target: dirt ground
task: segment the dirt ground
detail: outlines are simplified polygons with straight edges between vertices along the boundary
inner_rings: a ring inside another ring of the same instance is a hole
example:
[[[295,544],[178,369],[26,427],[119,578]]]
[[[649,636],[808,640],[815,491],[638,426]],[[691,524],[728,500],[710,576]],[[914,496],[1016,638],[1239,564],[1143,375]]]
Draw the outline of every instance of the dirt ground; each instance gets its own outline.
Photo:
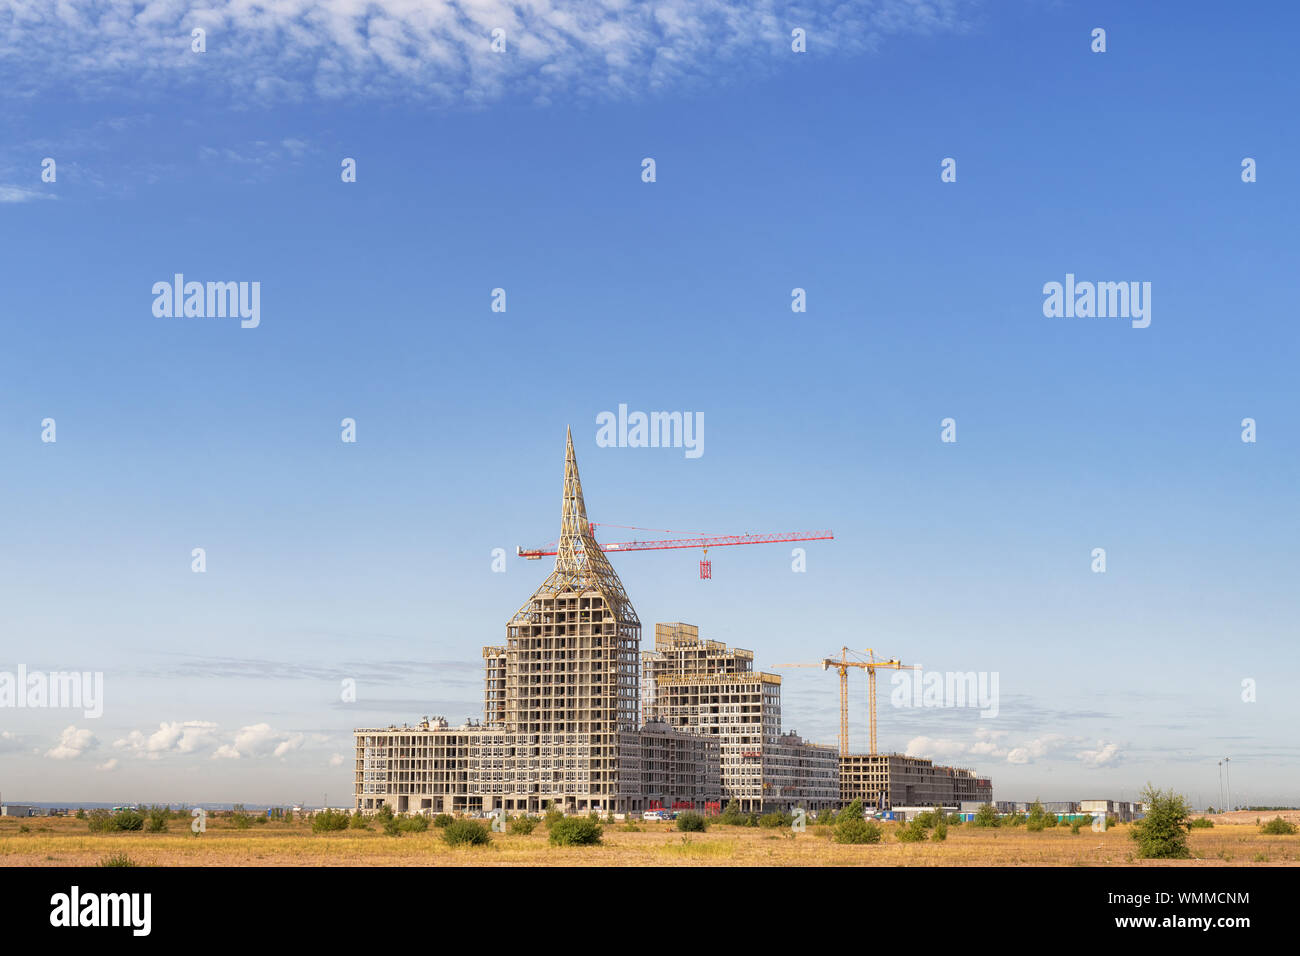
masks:
[[[1300,866],[1300,836],[1264,836],[1254,821],[1274,815],[1240,810],[1231,824],[1216,814],[1214,828],[1193,830],[1188,837],[1194,859],[1177,861],[1137,860],[1130,827],[1122,825],[1099,834],[1084,827],[1076,836],[1065,826],[1030,834],[1022,828],[986,830],[952,825],[944,842],[899,843],[896,824],[884,824],[884,841],[874,845],[840,845],[833,842],[828,828],[812,826],[805,832],[714,825],[705,833],[680,834],[669,824],[639,823],[635,833],[607,824],[601,846],[561,848],[549,846],[546,828],[540,824],[532,835],[493,834],[491,846],[449,848],[434,827],[424,833],[387,836],[378,828],[313,835],[308,824],[271,822],[237,830],[220,817],[210,818],[207,833],[192,835],[188,820],[172,820],[166,833],[91,834],[85,821],[69,818],[0,819],[0,866],[97,866],[108,857],[122,853],[141,866],[276,866],[419,865],[472,866],[510,865],[687,866],[769,865],[784,866],[867,865],[958,866],[968,865],[1137,866]],[[1282,814],[1300,823],[1300,811]]]

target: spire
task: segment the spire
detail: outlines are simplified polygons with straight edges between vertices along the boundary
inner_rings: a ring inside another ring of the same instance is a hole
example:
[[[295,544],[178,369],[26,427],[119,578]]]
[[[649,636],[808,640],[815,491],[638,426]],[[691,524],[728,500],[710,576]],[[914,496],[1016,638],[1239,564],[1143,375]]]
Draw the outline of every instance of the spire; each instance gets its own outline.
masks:
[[[557,546],[555,568],[533,597],[566,592],[598,591],[619,621],[639,626],[639,621],[617,574],[594,538],[588,518],[570,428],[566,434],[566,455],[563,490],[561,535]],[[532,599],[515,614],[515,622],[527,618],[532,612]]]
[[[562,507],[562,524],[555,565],[556,570],[577,571],[586,566],[586,555],[593,554],[603,555],[593,537],[587,516],[571,433],[568,428],[566,438],[566,455]]]

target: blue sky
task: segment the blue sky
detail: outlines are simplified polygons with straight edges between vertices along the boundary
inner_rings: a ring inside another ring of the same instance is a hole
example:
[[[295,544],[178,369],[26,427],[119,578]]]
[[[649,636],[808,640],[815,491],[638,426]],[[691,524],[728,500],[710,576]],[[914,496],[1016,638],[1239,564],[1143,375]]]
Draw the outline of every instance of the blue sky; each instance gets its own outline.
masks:
[[[345,801],[352,729],[438,713],[480,716],[480,645],[502,639],[505,622],[546,573],[512,553],[557,536],[565,425],[571,425],[594,520],[719,534],[832,527],[837,540],[810,544],[803,575],[782,546],[718,550],[706,583],[690,550],[614,558],[643,623],[685,619],[707,636],[754,649],[761,667],[817,658],[847,643],[942,671],[998,671],[1002,701],[996,720],[970,710],[881,708],[881,742],[991,775],[998,799],[1133,797],[1147,780],[1217,804],[1217,759],[1232,755],[1234,795],[1256,803],[1297,802],[1296,593],[1295,246],[1293,12],[1246,18],[1206,3],[1165,10],[1114,3],[808,4],[548,4],[521,21],[503,3],[461,4],[452,20],[342,0],[293,15],[178,3],[120,22],[73,2],[63,22],[27,3],[0,3],[2,261],[0,415],[6,503],[0,529],[0,668],[103,670],[105,714],[0,709],[0,788],[10,800]],[[153,316],[151,286],[179,272],[196,281],[260,281],[262,322]],[[596,447],[595,417],[618,407],[703,413],[706,451]],[[1152,321],[1044,317],[1042,286],[1065,278],[1152,283]],[[838,726],[833,676],[786,671],[784,724],[830,744]],[[865,743],[864,688],[854,683],[854,745]],[[506,55],[484,52],[496,22],[508,23]],[[789,28],[807,23],[808,53],[789,52]],[[188,50],[192,24],[207,24],[207,53]],[[207,549],[207,573],[190,572],[192,548]],[[495,547],[512,554],[507,573],[490,570]],[[1242,157],[1258,161],[1258,182],[1241,182]],[[340,442],[342,418],[357,420],[358,442]],[[357,183],[340,182],[342,158],[357,160]],[[942,158],[957,159],[957,182],[940,182]],[[339,701],[341,679],[357,680],[358,701]],[[792,288],[807,289],[808,312],[791,312]],[[957,420],[957,443],[939,441],[945,417]],[[1257,420],[1258,442],[1240,441],[1244,417]],[[57,182],[41,182],[42,158],[57,160]],[[656,159],[657,182],[641,182],[642,158]],[[1088,49],[1097,26],[1107,29],[1107,52]],[[57,443],[40,441],[45,417],[57,420]],[[1095,547],[1107,549],[1106,574],[1090,570]]]

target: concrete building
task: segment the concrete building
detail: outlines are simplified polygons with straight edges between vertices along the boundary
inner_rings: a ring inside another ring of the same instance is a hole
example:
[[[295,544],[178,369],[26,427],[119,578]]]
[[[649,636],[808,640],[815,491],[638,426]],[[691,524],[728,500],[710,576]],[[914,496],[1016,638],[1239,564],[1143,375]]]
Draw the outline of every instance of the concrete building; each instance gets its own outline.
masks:
[[[505,643],[484,647],[484,723],[452,728],[439,718],[415,726],[356,729],[355,807],[373,811],[386,803],[397,811],[540,811],[548,802],[569,811],[639,812],[657,805],[701,805],[721,800],[718,741],[681,732],[659,721],[642,727],[639,712],[640,622],[614,570],[591,534],[570,434],[567,442],[561,529],[554,570],[507,624]]]
[[[0,816],[13,817],[37,817],[46,815],[45,809],[37,806],[31,805],[6,804],[0,807]]]
[[[642,652],[642,704],[647,720],[660,720],[684,732],[717,740],[720,746],[722,799],[726,802],[735,800],[744,812],[767,812],[801,807],[811,811],[835,806],[839,797],[837,758],[833,748],[806,742],[794,732],[782,732],[780,675],[753,671],[753,652],[702,639],[696,626],[676,622],[656,624],[654,650]]]
[[[939,806],[956,812],[963,802],[980,804],[992,802],[992,785],[989,779],[976,776],[972,770],[932,764],[930,759],[894,754],[848,754],[840,757],[840,802],[846,804],[857,798],[869,809],[891,810],[896,807]]]
[[[1079,802],[1080,812],[1096,815],[1104,813],[1108,816],[1113,816],[1123,823],[1131,822],[1140,819],[1144,816],[1142,805],[1123,801],[1101,800],[1084,800]]]

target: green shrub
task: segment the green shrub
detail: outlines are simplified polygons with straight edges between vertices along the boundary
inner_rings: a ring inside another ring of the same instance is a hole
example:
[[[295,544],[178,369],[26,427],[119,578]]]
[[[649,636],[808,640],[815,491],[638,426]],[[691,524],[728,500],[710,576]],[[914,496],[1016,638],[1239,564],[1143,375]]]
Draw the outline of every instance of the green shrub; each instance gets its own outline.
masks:
[[[838,822],[834,825],[832,836],[834,842],[844,844],[873,844],[880,843],[882,839],[882,830],[876,822],[841,814]]]
[[[562,817],[549,827],[549,841],[552,845],[561,846],[590,845],[600,844],[603,830],[600,822],[587,818],[580,817],[566,818]]]
[[[738,801],[732,799],[724,809],[718,820],[719,823],[725,825],[745,825],[746,821],[746,817],[741,811]]]
[[[156,805],[147,808],[146,813],[147,818],[146,829],[150,832],[165,832],[168,826],[168,822],[170,815],[168,808]]]
[[[1214,828],[1214,822],[1204,817],[1199,817],[1190,821],[1188,825],[1189,829]]]
[[[124,852],[120,852],[115,854],[102,858],[98,865],[101,867],[134,867],[139,866]]]
[[[925,828],[919,825],[917,819],[905,824],[899,828],[896,835],[898,840],[905,843],[925,841],[927,834]]]
[[[369,827],[365,818],[358,808],[352,814],[349,821],[349,826],[351,829],[368,830]]]
[[[410,816],[399,821],[399,827],[401,831],[417,833],[426,832],[429,827],[429,819],[421,815]]]
[[[74,815],[76,819],[86,819],[87,815],[84,808],[79,808]]]
[[[375,814],[376,820],[382,823],[394,818],[394,813],[390,805],[384,802],[377,810]]]
[[[971,826],[983,828],[995,828],[999,826],[1000,820],[996,811],[992,804],[987,803],[980,806],[971,822]]]
[[[847,817],[860,819],[864,818],[864,807],[861,799],[854,799],[836,815],[837,820]]]
[[[758,822],[759,828],[776,829],[789,826],[793,823],[792,815],[780,812],[773,812],[760,816]]]
[[[450,846],[466,845],[485,845],[491,842],[490,831],[487,825],[477,820],[459,819],[442,828],[442,838]]]
[[[511,818],[508,822],[508,830],[511,834],[522,835],[528,835],[532,833],[537,825],[536,820],[526,816],[518,816]]]
[[[393,817],[388,819],[383,822],[382,827],[384,834],[390,836],[400,836],[402,832],[401,823],[397,818]]]
[[[700,814],[693,812],[684,812],[677,816],[675,823],[676,829],[683,832],[705,832],[708,828],[708,821]]]
[[[445,813],[438,813],[433,820],[433,826],[439,829],[443,829],[450,825],[455,819],[452,815]]]
[[[1174,859],[1191,857],[1187,844],[1188,820],[1191,810],[1184,797],[1171,790],[1166,793],[1148,784],[1143,796],[1147,806],[1146,816],[1134,825],[1131,836],[1138,844],[1138,855],[1143,858]]]
[[[1297,826],[1287,821],[1281,817],[1275,817],[1261,826],[1260,832],[1269,835],[1295,835],[1297,832]]]
[[[239,829],[247,829],[252,825],[253,817],[246,812],[243,804],[234,804],[230,813],[230,817],[235,827]]]
[[[111,817],[111,830],[134,832],[143,830],[145,821],[144,816],[135,810],[120,810]]]
[[[940,819],[933,828],[931,834],[931,840],[935,842],[941,842],[947,839],[948,828],[948,824]]]
[[[331,810],[324,810],[313,814],[312,819],[312,832],[317,833],[339,831],[347,829],[350,823],[350,816],[344,812]]]
[[[552,805],[548,805],[544,814],[544,823],[548,829],[554,826],[557,822],[565,819],[564,814],[557,808]]]

